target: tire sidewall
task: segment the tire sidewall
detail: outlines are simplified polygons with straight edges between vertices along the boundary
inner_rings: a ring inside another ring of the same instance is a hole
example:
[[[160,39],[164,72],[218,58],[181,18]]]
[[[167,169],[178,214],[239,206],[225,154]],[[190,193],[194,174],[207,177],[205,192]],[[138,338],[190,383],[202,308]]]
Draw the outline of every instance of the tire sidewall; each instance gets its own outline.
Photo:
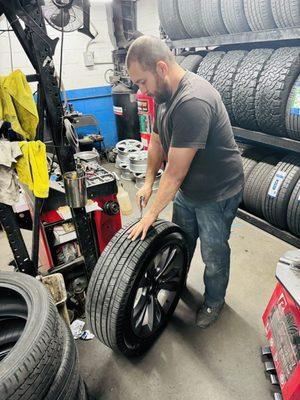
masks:
[[[171,232],[163,236],[165,241],[161,244],[162,240],[161,235],[156,238],[145,251],[137,264],[133,275],[131,278],[129,286],[122,301],[122,303],[126,305],[123,309],[119,311],[120,324],[120,328],[123,333],[122,337],[123,345],[128,348],[129,353],[133,352],[135,356],[142,353],[149,348],[166,326],[169,319],[173,313],[179,301],[181,291],[185,281],[188,267],[188,253],[182,235],[178,232]],[[180,288],[177,293],[162,325],[151,336],[143,338],[136,335],[133,331],[131,323],[131,316],[138,285],[146,271],[150,263],[158,252],[170,244],[175,244],[181,249],[183,256],[183,269],[181,277]]]

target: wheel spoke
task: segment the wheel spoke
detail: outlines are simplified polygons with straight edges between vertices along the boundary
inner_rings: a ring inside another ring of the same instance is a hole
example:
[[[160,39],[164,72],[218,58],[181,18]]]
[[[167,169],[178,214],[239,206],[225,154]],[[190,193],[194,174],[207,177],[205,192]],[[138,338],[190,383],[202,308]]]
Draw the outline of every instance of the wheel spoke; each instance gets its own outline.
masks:
[[[177,248],[172,248],[174,249],[169,248],[166,257],[163,256],[160,262],[159,268],[160,266],[160,271],[158,275],[157,274],[156,279],[158,279],[163,275],[164,275],[174,260],[177,253]]]
[[[159,281],[171,281],[176,280],[180,278],[180,275],[181,267],[174,267],[173,265],[173,268],[170,268],[169,271],[164,274],[163,275]]]
[[[154,305],[154,297],[152,294],[150,297],[150,302],[148,306],[148,325],[149,329],[152,333],[153,330],[154,324],[154,316],[155,312]]]
[[[148,297],[146,293],[142,293],[138,302],[136,306],[134,307],[133,312],[133,323],[135,328],[137,332],[140,332],[142,329],[145,316],[148,306],[147,308],[148,302]]]
[[[162,308],[159,302],[155,296],[151,294],[150,298],[150,302],[148,306],[148,327],[150,331],[151,332],[155,331],[158,328],[162,321],[164,317],[164,313]]]
[[[134,308],[133,313],[133,317],[136,318],[139,313],[140,315],[140,313],[145,306],[146,306],[148,298],[146,291],[146,288],[141,294],[139,299],[135,307]]]
[[[179,279],[169,280],[166,281],[166,280],[159,282],[158,287],[159,290],[165,290],[169,291],[176,292],[179,290],[180,286],[180,279],[178,278]]]

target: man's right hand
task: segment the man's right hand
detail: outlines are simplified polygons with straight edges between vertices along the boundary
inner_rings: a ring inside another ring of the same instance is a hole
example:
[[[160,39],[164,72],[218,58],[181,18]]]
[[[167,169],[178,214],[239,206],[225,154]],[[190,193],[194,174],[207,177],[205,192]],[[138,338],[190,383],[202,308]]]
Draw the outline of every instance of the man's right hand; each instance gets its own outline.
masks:
[[[144,197],[143,205],[145,208],[152,194],[152,186],[147,184],[144,184],[142,188],[138,190],[138,191],[136,194],[136,201],[139,208],[140,208],[140,198],[143,197]]]

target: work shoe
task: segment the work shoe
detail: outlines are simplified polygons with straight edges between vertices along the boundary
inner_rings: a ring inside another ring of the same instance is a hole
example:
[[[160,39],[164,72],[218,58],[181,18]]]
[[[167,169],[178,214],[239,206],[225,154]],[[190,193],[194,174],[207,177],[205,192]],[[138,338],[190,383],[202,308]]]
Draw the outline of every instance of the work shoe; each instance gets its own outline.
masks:
[[[221,305],[214,307],[213,308],[208,306],[204,303],[197,313],[196,319],[196,323],[197,327],[204,328],[202,329],[206,328],[212,324],[216,321],[224,305],[224,301]]]

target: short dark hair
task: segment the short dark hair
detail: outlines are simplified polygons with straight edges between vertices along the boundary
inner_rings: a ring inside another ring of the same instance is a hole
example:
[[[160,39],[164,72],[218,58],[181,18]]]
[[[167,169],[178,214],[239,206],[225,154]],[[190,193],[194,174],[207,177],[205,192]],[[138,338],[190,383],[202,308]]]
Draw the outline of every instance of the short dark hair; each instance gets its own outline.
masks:
[[[165,43],[161,40],[155,37],[149,36],[141,36],[133,42],[129,48],[126,59],[126,63],[127,69],[129,68],[131,63],[135,61],[139,63],[144,69],[155,72],[157,62],[162,61],[166,62],[167,64],[171,64],[175,63],[175,58],[173,54]]]

